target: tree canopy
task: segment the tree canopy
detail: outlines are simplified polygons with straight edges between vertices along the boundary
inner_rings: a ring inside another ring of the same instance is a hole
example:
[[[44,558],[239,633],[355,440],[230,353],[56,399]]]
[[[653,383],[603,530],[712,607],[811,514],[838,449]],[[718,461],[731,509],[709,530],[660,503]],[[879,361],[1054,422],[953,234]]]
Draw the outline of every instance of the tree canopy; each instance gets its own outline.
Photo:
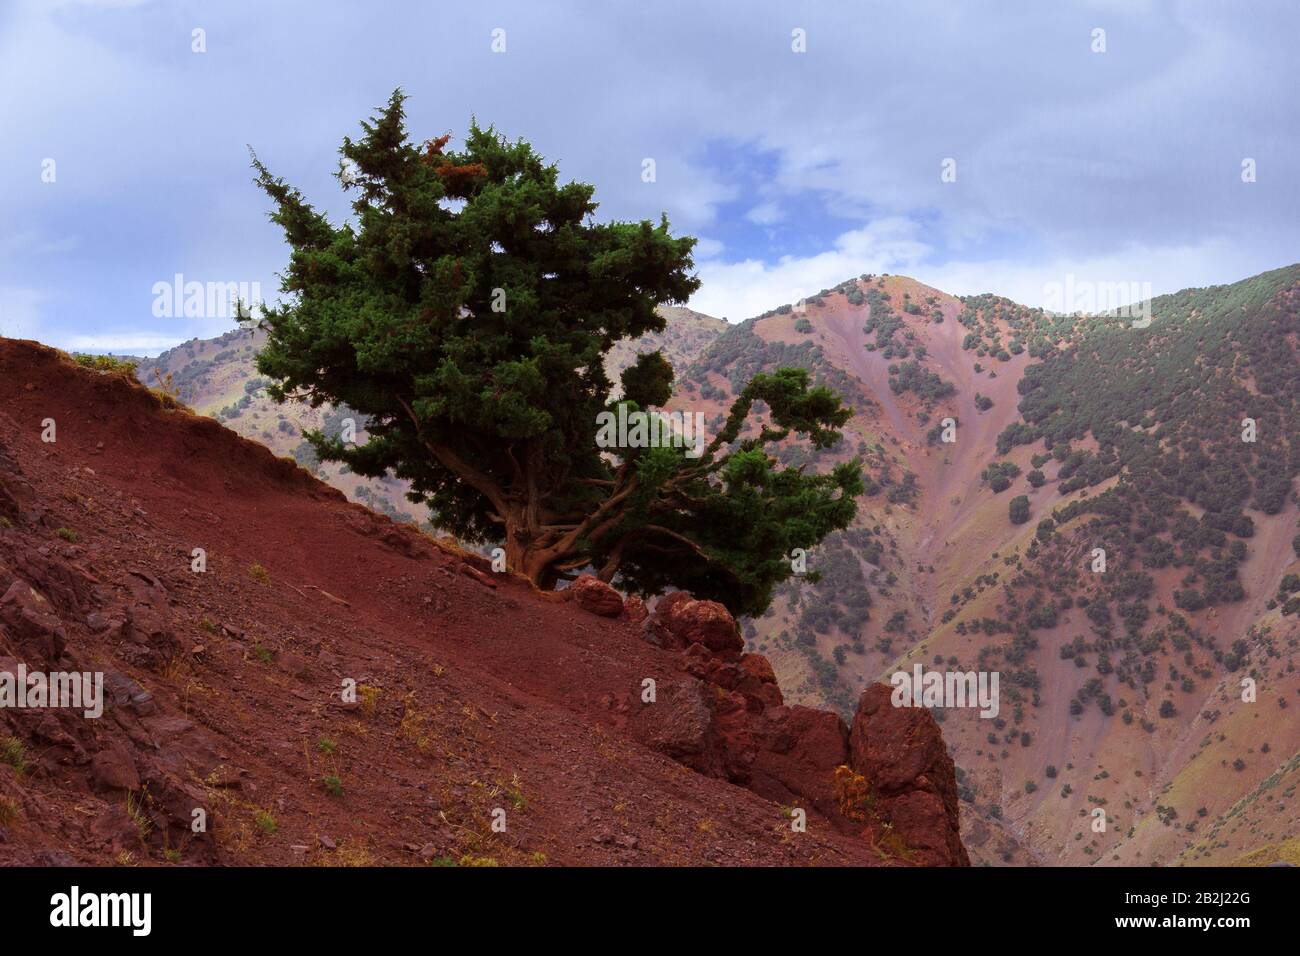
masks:
[[[620,395],[605,370],[604,357],[616,342],[665,329],[659,305],[684,302],[699,285],[691,274],[693,238],[672,236],[668,221],[596,222],[592,185],[567,182],[528,145],[472,123],[462,151],[448,149],[450,135],[415,144],[407,136],[402,92],[362,125],[363,136],[344,139],[337,178],[353,196],[352,217],[337,226],[254,156],[258,184],[275,203],[271,219],[282,227],[291,250],[281,289],[288,297],[257,319],[268,338],[256,361],[274,399],[346,406],[368,416],[363,445],[316,431],[307,435],[320,460],[342,462],[362,476],[392,473],[411,482],[411,499],[429,505],[432,523],[468,542],[503,543],[508,567],[547,588],[585,568],[632,591],[655,594],[673,586],[722,602],[739,614],[765,610],[774,586],[791,574],[790,551],[811,546],[852,520],[863,482],[856,459],[819,475],[780,466],[766,446],[799,437],[822,449],[834,445],[850,412],[828,387],[811,385],[806,370],[785,368],[752,376],[708,440],[689,448],[668,439],[606,448],[598,439],[600,414],[618,410],[649,425],[641,434],[671,439],[677,432],[656,415],[672,398],[673,367],[659,352],[643,355],[622,374]]]

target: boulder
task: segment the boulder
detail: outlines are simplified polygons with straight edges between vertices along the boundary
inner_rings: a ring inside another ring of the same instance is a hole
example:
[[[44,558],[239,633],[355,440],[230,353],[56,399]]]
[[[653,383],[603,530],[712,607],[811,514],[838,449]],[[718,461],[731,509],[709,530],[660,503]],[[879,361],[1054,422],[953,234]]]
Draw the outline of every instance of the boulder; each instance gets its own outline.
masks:
[[[92,781],[99,790],[122,790],[133,791],[138,789],[140,785],[139,775],[131,756],[125,749],[116,745],[110,745],[96,753],[91,761],[91,769]]]
[[[181,650],[181,644],[174,631],[170,615],[167,610],[146,604],[134,604],[126,608],[126,626],[124,634],[128,641],[119,651],[127,660],[142,666],[156,666],[159,662],[171,659]]]
[[[620,616],[624,609],[623,599],[614,588],[592,575],[584,574],[577,578],[569,588],[571,598],[583,609],[599,616],[615,618]]]
[[[633,595],[625,600],[620,618],[633,623],[640,623],[646,620],[649,614],[644,601],[641,597]]]
[[[720,775],[721,762],[716,752],[714,726],[714,715],[706,685],[696,679],[685,677],[657,683],[655,702],[643,703],[639,691],[630,706],[631,715],[630,728],[633,736],[646,746],[706,774]]]
[[[751,769],[752,777],[750,788],[774,801],[815,811],[834,821],[836,814],[834,776],[836,769],[848,760],[848,729],[836,713],[799,706],[785,707],[778,705],[768,711],[765,720],[755,725],[757,729],[752,736],[756,749]]]
[[[69,619],[80,619],[90,612],[97,600],[98,580],[83,569],[51,551],[50,547],[29,548],[18,555],[15,561],[16,570],[43,594],[47,596],[58,612]]]
[[[14,581],[0,598],[0,620],[19,644],[34,651],[48,665],[54,664],[62,654],[67,642],[66,632],[48,600],[24,581],[20,579]]]
[[[716,654],[738,656],[745,646],[737,623],[725,606],[717,602],[696,600],[685,592],[674,592],[661,599],[646,622],[644,634],[650,642],[667,649],[684,650],[696,642]]]
[[[955,768],[933,715],[925,708],[892,706],[890,686],[874,683],[863,692],[849,734],[849,767],[865,781],[873,796],[873,812],[881,825],[888,825],[901,844],[906,859],[927,865],[971,865],[959,834],[959,810]]]
[[[140,833],[124,804],[111,803],[104,806],[89,825],[89,836],[103,849],[115,854],[124,849],[136,849],[141,846]]]

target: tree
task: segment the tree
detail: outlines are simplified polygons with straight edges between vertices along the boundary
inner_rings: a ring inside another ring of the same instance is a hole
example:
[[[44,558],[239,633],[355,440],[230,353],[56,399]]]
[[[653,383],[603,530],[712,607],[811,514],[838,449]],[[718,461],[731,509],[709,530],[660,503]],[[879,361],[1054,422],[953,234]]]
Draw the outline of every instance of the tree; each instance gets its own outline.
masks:
[[[671,400],[672,367],[659,353],[643,356],[621,376],[622,395],[616,399],[602,360],[616,342],[665,329],[658,305],[685,301],[699,284],[691,275],[693,238],[671,236],[668,220],[596,223],[592,185],[557,182],[558,173],[527,145],[472,124],[463,151],[450,151],[446,135],[417,146],[408,140],[401,90],[341,146],[338,179],[353,196],[352,220],[336,226],[253,156],[258,184],[275,203],[271,219],[283,228],[291,251],[281,290],[289,296],[255,320],[268,338],[256,362],[274,399],[349,406],[368,418],[363,446],[318,431],[306,434],[321,461],[341,461],[361,476],[396,475],[411,482],[410,499],[429,505],[432,523],[469,542],[503,542],[507,567],[546,589],[586,568],[633,591],[656,594],[673,585],[725,603],[736,613],[760,613],[770,602],[773,587],[793,573],[788,554],[850,524],[863,488],[858,460],[840,463],[825,475],[780,466],[765,448],[796,435],[820,450],[833,446],[851,413],[828,387],[811,384],[806,370],[784,368],[752,375],[710,440],[683,441],[691,415],[670,425],[647,412]],[[616,447],[601,447],[601,414],[619,414],[631,426]]]
[[[1009,503],[1009,516],[1011,523],[1017,525],[1022,524],[1028,521],[1030,516],[1029,501],[1026,495],[1021,495],[1012,499]]]

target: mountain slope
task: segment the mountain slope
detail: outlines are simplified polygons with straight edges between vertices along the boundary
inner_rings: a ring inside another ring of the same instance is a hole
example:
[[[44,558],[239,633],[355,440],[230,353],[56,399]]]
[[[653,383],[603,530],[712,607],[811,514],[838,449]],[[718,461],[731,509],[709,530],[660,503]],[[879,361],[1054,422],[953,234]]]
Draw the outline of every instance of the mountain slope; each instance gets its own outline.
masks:
[[[1004,708],[995,721],[959,709],[940,715],[963,777],[965,839],[978,859],[1077,863],[1194,862],[1212,857],[1189,849],[1204,826],[1220,830],[1234,803],[1287,764],[1300,746],[1300,726],[1294,718],[1298,602],[1290,602],[1298,517],[1291,482],[1300,466],[1300,349],[1297,345],[1299,269],[1292,267],[1229,286],[1163,296],[1152,303],[1153,324],[1144,331],[1122,316],[1057,316],[991,296],[954,298],[904,277],[866,276],[734,327],[699,358],[679,385],[678,404],[719,410],[756,370],[799,363],[856,407],[840,447],[808,462],[816,468],[857,454],[872,480],[855,528],[830,540],[807,560],[825,580],[789,586],[768,616],[746,625],[752,648],[769,655],[797,700],[849,709],[860,685],[918,663],[941,670],[1000,670]],[[1257,703],[1243,704],[1237,684],[1249,674],[1260,684]],[[1028,522],[1009,521],[1008,504],[1018,494],[1026,499]],[[1244,417],[1257,421],[1257,442],[1241,442]],[[1096,546],[1108,550],[1106,572],[1091,573]],[[955,442],[941,441],[944,418],[956,420]],[[1106,833],[1091,830],[1094,810],[1106,813]]]
[[[491,864],[892,864],[925,861],[957,843],[955,782],[935,725],[925,713],[862,715],[852,734],[833,715],[785,706],[762,660],[694,644],[686,653],[668,646],[694,605],[658,608],[644,627],[631,617],[612,620],[535,590],[512,576],[486,574],[484,563],[350,502],[294,465],[118,373],[90,371],[35,343],[0,340],[0,667],[104,673],[108,701],[101,720],[68,710],[0,709],[0,863]],[[924,770],[878,798],[907,800],[888,843],[871,820],[840,816],[831,791],[835,763]],[[807,811],[806,833],[791,828],[792,804]],[[715,614],[701,639],[729,638]],[[646,677],[658,679],[658,701],[643,703]]]
[[[610,358],[614,374],[639,352],[663,345],[679,373],[672,408],[706,412],[714,426],[754,372],[797,364],[840,393],[855,411],[838,448],[813,454],[791,445],[780,452],[784,463],[822,469],[853,456],[862,459],[869,486],[854,527],[825,541],[807,560],[823,580],[790,582],[764,617],[742,622],[749,648],[770,657],[790,701],[853,713],[863,687],[902,668],[999,671],[1004,707],[995,721],[962,710],[938,711],[961,772],[965,840],[981,862],[1104,864],[1233,861],[1296,837],[1293,785],[1287,784],[1300,742],[1295,664],[1300,597],[1294,476],[1300,468],[1300,266],[1226,285],[1154,299],[1149,329],[1119,315],[1059,316],[990,295],[957,298],[903,276],[864,276],[732,327],[679,309],[657,340],[628,343]],[[231,403],[245,381],[201,370],[214,384],[210,408]],[[298,412],[269,409],[234,426],[263,441],[281,434],[264,416]],[[370,498],[423,521],[396,488],[379,485]],[[325,472],[327,479],[355,496],[354,477]],[[1258,684],[1255,704],[1239,700],[1247,676]],[[1013,524],[1010,505],[1020,495],[1029,519]],[[1255,422],[1255,442],[1240,440],[1247,417]],[[1106,550],[1106,571],[1093,572],[1096,548]],[[1106,813],[1104,834],[1091,829],[1096,810]],[[252,350],[232,353],[246,368]],[[945,418],[956,425],[944,442]]]

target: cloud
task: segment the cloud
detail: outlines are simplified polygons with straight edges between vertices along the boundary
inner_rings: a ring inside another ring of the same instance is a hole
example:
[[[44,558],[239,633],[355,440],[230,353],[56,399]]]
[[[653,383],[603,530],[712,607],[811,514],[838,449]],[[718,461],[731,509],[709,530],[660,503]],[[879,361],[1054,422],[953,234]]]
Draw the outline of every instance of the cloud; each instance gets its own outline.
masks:
[[[1131,3],[952,3],[947,0],[871,4],[869,16],[845,4],[754,0],[744,11],[677,0],[639,6],[517,0],[479,7],[392,0],[384,18],[357,19],[343,0],[235,0],[202,7],[209,52],[190,53],[190,24],[168,4],[116,0],[0,1],[0,114],[5,115],[5,148],[0,151],[0,219],[9,238],[0,261],[0,285],[42,291],[42,334],[86,334],[101,328],[170,334],[141,308],[141,290],[172,273],[259,278],[270,289],[288,254],[250,177],[245,143],[323,209],[343,216],[347,203],[330,177],[339,142],[398,85],[407,90],[411,135],[462,134],[471,116],[530,142],[568,178],[595,183],[602,219],[670,218],[676,230],[701,235],[699,308],[736,319],[865,272],[906,271],[1002,292],[1038,286],[1044,269],[1091,262],[1183,286],[1245,276],[1296,258],[1300,179],[1290,174],[1300,142],[1293,92],[1300,74],[1292,49],[1300,8],[1276,4],[1243,16],[1231,5]],[[1258,160],[1259,182],[1243,185],[1238,175],[1243,157]],[[491,53],[491,29],[508,30],[508,54]],[[1107,53],[1090,53],[1090,31],[1107,28]],[[807,29],[807,53],[790,51],[792,27]],[[940,182],[940,161],[957,159],[958,182]],[[57,184],[40,182],[40,162],[58,160]],[[655,182],[641,180],[646,157],[656,159]],[[430,37],[436,37],[438,70],[429,72]],[[1214,248],[1219,259],[1177,252]]]
[[[695,310],[737,322],[865,274],[906,274],[941,291],[960,296],[992,292],[1029,306],[1052,307],[1052,291],[1089,284],[1102,289],[1122,287],[1125,293],[1111,304],[1119,306],[1189,287],[1188,276],[1197,276],[1196,286],[1231,283],[1258,271],[1289,265],[1294,259],[1294,251],[1280,250],[1267,262],[1225,240],[1213,239],[1196,244],[1153,247],[1129,244],[1110,254],[1077,257],[1063,256],[1032,260],[1021,259],[955,260],[937,263],[930,258],[933,250],[917,238],[918,227],[906,219],[892,218],[840,235],[831,250],[806,257],[785,257],[771,264],[756,260],[729,263],[717,259],[701,261],[698,271],[703,285],[689,304]]]
[[[726,250],[725,243],[709,237],[698,237],[694,249],[694,256],[697,261],[701,260],[718,258],[722,256]]]
[[[786,256],[771,264],[757,259],[729,262],[718,259],[701,259],[696,270],[703,285],[689,303],[692,308],[705,313],[738,321],[797,300],[864,273],[899,272],[914,269],[932,249],[918,238],[919,226],[905,218],[889,217],[839,235],[830,250],[804,257]]]
[[[12,338],[35,338],[41,326],[40,315],[41,302],[45,297],[41,291],[35,289],[4,285],[0,285],[0,336]]]
[[[181,344],[187,340],[175,337],[132,333],[134,334],[82,335],[75,335],[59,338],[54,344],[69,351],[122,354],[141,356],[155,356],[161,352]]]
[[[747,220],[759,225],[770,225],[782,221],[785,217],[780,205],[773,201],[760,204],[750,209],[746,216]]]
[[[1224,239],[1210,239],[1196,243],[1153,247],[1130,243],[1113,252],[1090,256],[1059,256],[1039,261],[1009,260],[956,261],[920,268],[915,278],[950,294],[969,295],[992,292],[1029,306],[1051,307],[1052,288],[1087,283],[1100,287],[1119,286],[1156,296],[1186,288],[1231,283],[1260,271],[1291,264],[1295,259],[1294,250],[1278,250],[1266,261]],[[1137,296],[1123,296],[1114,304],[1123,306],[1143,297],[1144,293]]]

